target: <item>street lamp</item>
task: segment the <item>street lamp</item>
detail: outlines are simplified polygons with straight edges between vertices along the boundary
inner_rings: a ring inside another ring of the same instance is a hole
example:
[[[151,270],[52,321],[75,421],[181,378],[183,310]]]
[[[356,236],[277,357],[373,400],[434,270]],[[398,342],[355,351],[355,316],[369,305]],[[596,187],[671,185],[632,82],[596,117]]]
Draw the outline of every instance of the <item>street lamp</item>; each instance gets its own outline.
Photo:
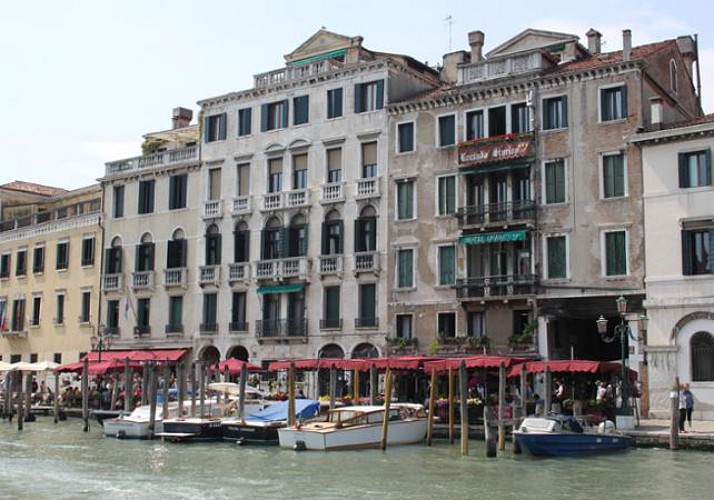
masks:
[[[109,350],[111,339],[111,335],[103,335],[99,332],[96,337],[92,337],[93,350],[98,351],[98,362],[102,362],[102,350]]]

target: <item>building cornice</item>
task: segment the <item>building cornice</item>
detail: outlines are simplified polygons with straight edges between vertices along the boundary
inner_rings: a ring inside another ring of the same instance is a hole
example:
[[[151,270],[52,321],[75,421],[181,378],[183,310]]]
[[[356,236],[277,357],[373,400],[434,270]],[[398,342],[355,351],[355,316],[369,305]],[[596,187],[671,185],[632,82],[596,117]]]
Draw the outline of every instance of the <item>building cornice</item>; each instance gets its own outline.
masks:
[[[12,242],[50,234],[73,230],[99,224],[101,219],[101,212],[95,212],[90,214],[86,214],[58,221],[53,221],[23,228],[16,229],[0,233],[0,243]]]
[[[638,145],[649,145],[663,143],[692,140],[709,137],[714,137],[714,122],[707,122],[693,125],[648,132],[644,132],[633,135],[626,138],[627,142]]]

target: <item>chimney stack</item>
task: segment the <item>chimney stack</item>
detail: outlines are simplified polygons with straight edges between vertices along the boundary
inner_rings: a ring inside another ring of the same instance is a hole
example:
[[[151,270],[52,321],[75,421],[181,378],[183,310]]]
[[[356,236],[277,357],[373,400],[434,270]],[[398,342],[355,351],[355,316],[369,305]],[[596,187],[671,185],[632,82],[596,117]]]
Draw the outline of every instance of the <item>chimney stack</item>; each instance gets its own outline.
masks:
[[[591,28],[586,34],[588,41],[588,48],[589,52],[593,55],[597,55],[601,53],[601,42],[602,34],[595,29]]]
[[[183,128],[189,126],[193,116],[193,111],[189,109],[179,107],[173,109],[172,118],[172,129],[176,129]]]
[[[468,34],[468,38],[471,51],[471,62],[473,63],[482,61],[483,59],[482,51],[484,43],[485,37],[484,33],[481,31],[473,31]]]
[[[650,103],[651,124],[653,128],[658,130],[662,128],[663,122],[663,101],[662,97],[654,96],[649,99]]]
[[[630,29],[626,29],[622,31],[623,37],[623,47],[622,54],[623,62],[629,62],[631,57],[632,43],[632,37]]]

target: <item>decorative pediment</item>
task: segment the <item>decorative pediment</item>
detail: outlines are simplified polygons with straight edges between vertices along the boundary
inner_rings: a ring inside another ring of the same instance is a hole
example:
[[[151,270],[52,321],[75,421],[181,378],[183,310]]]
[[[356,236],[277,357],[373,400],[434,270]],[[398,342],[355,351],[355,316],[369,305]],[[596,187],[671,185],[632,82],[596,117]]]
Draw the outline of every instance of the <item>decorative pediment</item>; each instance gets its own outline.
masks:
[[[319,55],[349,48],[361,44],[361,37],[352,38],[328,31],[322,28],[310,37],[291,53],[284,56],[286,63],[290,64],[300,60],[311,58]]]
[[[564,44],[570,42],[577,42],[579,38],[577,35],[540,30],[532,29],[527,29],[492,50],[486,54],[486,58],[496,57],[512,53],[530,51],[544,48],[559,44]]]

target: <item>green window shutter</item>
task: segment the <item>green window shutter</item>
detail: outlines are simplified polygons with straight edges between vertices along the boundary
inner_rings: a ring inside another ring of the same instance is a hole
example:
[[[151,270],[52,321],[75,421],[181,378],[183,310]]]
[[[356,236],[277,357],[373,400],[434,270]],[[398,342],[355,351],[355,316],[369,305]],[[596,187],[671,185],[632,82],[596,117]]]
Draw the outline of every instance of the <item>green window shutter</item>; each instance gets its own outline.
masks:
[[[376,109],[382,109],[384,106],[385,98],[384,94],[385,90],[384,80],[383,79],[376,82],[377,83],[376,87],[377,91],[376,102]]]
[[[286,99],[282,101],[281,114],[282,112],[281,121],[281,127],[287,127],[289,122],[289,101]]]
[[[142,248],[140,244],[135,246],[135,271],[139,272],[143,270],[142,267]]]
[[[363,106],[362,88],[362,84],[355,84],[354,89],[354,112],[359,113],[364,111]]]
[[[269,122],[269,105],[267,104],[262,104],[261,107],[261,131],[264,132],[268,130]]]
[[[154,269],[155,261],[154,263],[155,249],[155,245],[153,242],[147,245],[147,260],[148,268],[147,270],[153,271]]]
[[[622,118],[627,118],[628,116],[628,106],[627,91],[627,87],[626,85],[621,88],[622,104],[622,110],[623,114]]]
[[[710,274],[714,274],[714,228],[709,228],[708,255],[708,269]]]
[[[204,143],[206,143],[210,142],[210,116],[206,116],[204,119],[203,127],[204,139]]]
[[[547,239],[548,263],[548,279],[559,279],[566,278],[566,258],[565,237],[552,237]]]
[[[683,275],[690,275],[692,274],[691,243],[691,233],[686,230],[681,231],[682,253],[682,269]],[[711,257],[710,262],[711,264]]]
[[[712,158],[711,149],[707,149],[705,152],[705,174],[704,185],[712,185]]]
[[[225,140],[227,136],[227,113],[222,113],[224,114],[219,115],[218,124],[218,140]]]
[[[440,285],[451,285],[455,283],[455,246],[444,246],[439,248],[439,271],[440,269],[439,282]]]
[[[413,250],[398,250],[398,288],[407,288],[413,286]]]
[[[688,169],[688,163],[687,161],[688,157],[686,154],[680,153],[678,158],[679,162],[679,188],[689,188]]]
[[[567,96],[563,96],[561,97],[562,107],[562,128],[564,128],[568,127],[568,103]]]

